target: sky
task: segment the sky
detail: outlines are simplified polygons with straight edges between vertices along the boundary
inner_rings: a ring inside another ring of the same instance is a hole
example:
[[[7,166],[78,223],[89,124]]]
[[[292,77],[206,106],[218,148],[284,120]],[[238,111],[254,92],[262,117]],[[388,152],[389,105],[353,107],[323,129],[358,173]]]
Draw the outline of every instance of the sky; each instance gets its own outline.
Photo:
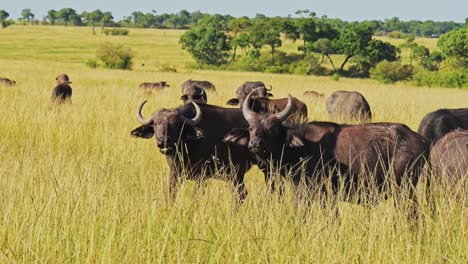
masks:
[[[330,18],[338,18],[348,21],[358,21],[376,19],[382,20],[386,18],[398,17],[402,20],[424,20],[464,22],[468,15],[468,0],[152,0],[134,0],[128,1],[118,0],[0,0],[0,9],[6,10],[12,18],[19,18],[22,9],[30,8],[37,19],[41,19],[51,9],[58,10],[65,7],[71,7],[79,12],[99,9],[112,12],[115,20],[120,20],[134,11],[150,12],[154,9],[158,14],[167,13],[176,13],[183,9],[190,11],[200,11],[206,13],[230,14],[236,17],[243,16],[253,17],[257,12],[270,16],[283,16],[294,15],[295,11],[301,9],[308,9],[314,12],[319,16],[325,15]]]

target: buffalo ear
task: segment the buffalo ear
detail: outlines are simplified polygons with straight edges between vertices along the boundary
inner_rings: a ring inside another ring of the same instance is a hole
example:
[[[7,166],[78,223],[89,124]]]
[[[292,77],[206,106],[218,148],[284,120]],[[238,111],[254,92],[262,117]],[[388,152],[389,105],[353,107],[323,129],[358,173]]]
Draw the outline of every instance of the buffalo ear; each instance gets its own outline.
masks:
[[[228,105],[232,105],[234,106],[239,104],[239,100],[237,98],[233,98],[229,100],[228,100],[226,104]]]
[[[273,94],[271,93],[267,93],[267,97],[273,97]]]
[[[155,132],[153,126],[143,125],[131,131],[131,135],[137,137],[139,137],[147,139],[152,138]]]
[[[289,130],[287,134],[287,138],[288,146],[291,147],[302,147],[304,146],[304,142],[303,141],[296,132],[290,131]]]
[[[237,128],[233,129],[226,134],[223,140],[224,142],[229,143],[234,143],[242,146],[246,146],[248,144],[249,140],[249,133],[247,129],[243,128]]]
[[[188,101],[188,96],[186,95],[182,95],[180,98],[181,100],[185,102],[187,99]]]

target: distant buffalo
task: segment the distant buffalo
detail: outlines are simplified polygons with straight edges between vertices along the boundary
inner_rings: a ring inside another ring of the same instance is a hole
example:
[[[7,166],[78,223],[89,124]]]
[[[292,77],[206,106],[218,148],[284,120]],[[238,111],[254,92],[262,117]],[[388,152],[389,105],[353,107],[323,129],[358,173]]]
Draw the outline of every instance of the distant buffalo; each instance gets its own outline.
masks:
[[[143,89],[163,89],[165,87],[170,87],[170,86],[166,81],[163,81],[159,82],[145,82],[140,84],[139,87]]]
[[[465,181],[468,186],[468,180],[466,180],[468,176],[468,130],[460,130],[454,131],[448,133],[435,143],[431,150],[430,156],[430,160],[433,171],[437,178],[443,182],[451,183],[455,183],[465,178]]]
[[[447,133],[457,129],[461,129],[468,130],[468,108],[461,108],[459,109],[441,109],[427,114],[422,120],[418,129],[418,133],[426,137],[431,144],[435,143]]]
[[[69,79],[68,75],[64,74],[62,74],[58,76],[57,75],[56,80],[58,85],[53,89],[52,96],[52,102],[57,103],[61,103],[70,102],[72,94],[72,89],[69,84],[73,83],[69,80]]]
[[[216,90],[214,84],[208,81],[202,81],[190,79],[181,84],[182,95],[183,94],[187,94],[187,91],[194,85],[202,88],[205,90],[211,91],[215,91]]]
[[[16,85],[16,81],[11,80],[7,78],[4,78],[0,77],[0,85],[9,86],[14,86]]]
[[[370,122],[372,118],[370,107],[367,101],[362,94],[354,91],[351,92],[347,91],[343,91],[339,90],[330,95],[326,102],[326,107],[329,113],[332,117],[336,116],[340,116],[346,119],[352,119],[365,122]]]
[[[233,98],[231,99],[226,103],[229,105],[242,105],[247,95],[255,89],[257,90],[257,93],[251,98],[261,98],[261,97],[265,98],[274,96],[269,92],[273,89],[270,85],[270,89],[266,88],[265,84],[263,82],[259,81],[248,81],[246,82],[245,82],[237,88],[236,93],[237,98]]]
[[[305,91],[303,94],[304,96],[311,97],[321,98],[325,96],[324,95],[323,93],[319,93],[315,91]]]
[[[200,104],[206,104],[207,102],[207,95],[204,89],[200,87],[193,85],[191,88],[186,91],[187,93],[181,96],[181,99],[184,103],[185,104],[192,102],[194,102]]]

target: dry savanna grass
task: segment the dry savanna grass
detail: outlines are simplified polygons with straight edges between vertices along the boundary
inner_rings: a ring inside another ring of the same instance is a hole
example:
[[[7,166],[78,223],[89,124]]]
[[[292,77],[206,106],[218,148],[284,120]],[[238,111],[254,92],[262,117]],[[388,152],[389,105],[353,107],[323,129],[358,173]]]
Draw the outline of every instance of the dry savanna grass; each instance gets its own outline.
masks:
[[[342,78],[336,81],[321,77],[214,71],[189,71],[183,66],[192,59],[176,45],[180,32],[144,29],[130,29],[130,36],[92,36],[90,28],[26,26],[14,26],[0,31],[0,76],[17,80],[17,87],[0,87],[0,263],[156,263],[257,263],[261,262],[276,263],[468,263],[468,213],[462,197],[467,195],[463,190],[453,191],[457,187],[438,185],[432,186],[433,211],[422,198],[419,219],[406,219],[409,201],[402,194],[368,207],[342,202],[338,203],[339,215],[329,206],[322,209],[316,194],[312,193],[309,208],[304,201],[296,206],[289,183],[284,201],[268,193],[261,173],[255,168],[248,173],[246,182],[249,195],[245,203],[238,207],[230,185],[224,181],[211,179],[204,189],[189,181],[182,183],[174,202],[166,200],[168,168],[164,158],[156,149],[154,139],[147,140],[131,138],[129,132],[139,125],[135,119],[135,108],[140,101],[149,99],[143,114],[148,115],[158,108],[180,105],[178,85],[188,78],[211,80],[219,91],[208,94],[210,104],[222,105],[235,94],[234,89],[245,80],[260,80],[272,85],[274,96],[283,97],[289,93],[300,98],[305,90],[313,90],[326,94],[324,99],[303,98],[308,105],[310,120],[329,120],[324,106],[326,97],[338,89],[359,91],[369,100],[376,122],[387,121],[405,123],[415,131],[425,113],[443,107],[467,107],[468,94],[467,90],[416,88],[405,84],[383,85],[373,81]],[[121,43],[132,48],[136,54],[134,71],[90,69],[83,64],[103,41]],[[55,107],[49,102],[55,76],[67,72],[73,82],[73,103]],[[140,82],[166,80],[172,86],[158,93],[145,94],[137,88]],[[170,64],[177,68],[177,73],[156,71],[161,64]],[[418,186],[418,197],[423,198],[424,186]]]

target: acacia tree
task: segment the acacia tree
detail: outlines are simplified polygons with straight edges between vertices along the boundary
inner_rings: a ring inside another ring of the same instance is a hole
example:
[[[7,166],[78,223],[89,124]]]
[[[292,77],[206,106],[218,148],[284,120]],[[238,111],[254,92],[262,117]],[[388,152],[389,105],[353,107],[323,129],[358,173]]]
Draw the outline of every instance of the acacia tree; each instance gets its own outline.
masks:
[[[231,50],[230,39],[227,34],[228,28],[226,21],[220,15],[212,15],[203,17],[199,20],[197,25],[183,34],[179,41],[183,49],[187,50],[197,62],[200,65],[219,65],[225,63],[229,55],[229,51]]]
[[[29,24],[31,20],[33,20],[35,16],[34,15],[31,11],[32,10],[28,8],[21,10],[21,18],[23,21],[27,21],[28,23]]]
[[[46,19],[49,20],[52,25],[55,25],[56,21],[59,19],[58,12],[56,10],[52,9],[53,10],[49,10],[47,14]]]
[[[244,50],[250,46],[249,41],[248,34],[246,33],[252,25],[252,23],[249,18],[245,17],[240,17],[242,18],[236,18],[229,20],[228,25],[229,29],[233,36],[232,39],[231,44],[233,49],[232,60],[233,61],[235,60],[236,56],[236,52],[238,47]]]
[[[0,23],[2,28],[6,28],[8,26],[7,19],[9,17],[9,13],[4,10],[0,10]]]
[[[102,20],[103,14],[98,8],[97,10],[90,12],[84,12],[83,11],[82,16],[86,21],[87,23],[92,25],[92,34],[95,35],[95,27],[96,23]]]
[[[108,11],[103,13],[101,19],[100,18],[101,24],[101,33],[103,33],[104,29],[104,27],[110,23],[114,18],[111,12]]]
[[[256,21],[253,25],[249,33],[249,37],[251,44],[254,48],[259,49],[263,46],[266,45],[270,46],[271,52],[271,64],[274,65],[274,55],[276,48],[280,48],[282,44],[281,37],[281,22],[279,19],[269,18],[261,18]]]
[[[73,21],[77,21],[79,17],[78,16],[75,10],[71,8],[62,8],[58,13],[58,18],[62,20],[64,23],[65,28],[69,22]]]

